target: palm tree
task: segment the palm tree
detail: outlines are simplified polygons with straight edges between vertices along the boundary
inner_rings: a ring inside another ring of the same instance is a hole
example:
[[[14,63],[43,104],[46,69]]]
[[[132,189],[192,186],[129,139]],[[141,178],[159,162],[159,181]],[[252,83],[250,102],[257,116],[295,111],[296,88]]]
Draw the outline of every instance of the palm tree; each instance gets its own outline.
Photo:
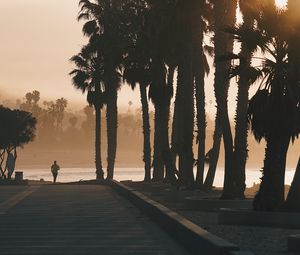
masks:
[[[88,46],[83,47],[80,53],[72,57],[71,60],[75,64],[77,68],[73,70],[70,74],[72,77],[73,84],[76,88],[81,90],[83,93],[88,92],[87,99],[90,105],[94,106],[96,114],[95,141],[95,157],[96,171],[97,179],[104,180],[104,174],[102,166],[101,155],[101,109],[103,106],[103,85],[101,82],[101,76],[103,73],[102,67],[101,65],[102,61],[98,54],[92,49],[90,45],[86,45]]]
[[[251,65],[253,49],[248,50],[247,44],[252,39],[250,38],[245,42],[241,41],[241,51],[239,55],[240,63],[239,67],[231,70],[234,76],[238,72],[239,74],[237,104],[235,120],[236,124],[235,128],[233,172],[233,179],[234,191],[233,196],[240,199],[244,198],[244,192],[246,187],[245,180],[246,182],[245,169],[248,152],[248,146],[247,142],[248,132],[247,113],[249,97],[249,90],[251,83],[251,76],[252,72]],[[243,16],[243,24],[239,27],[238,31],[244,35],[241,36],[247,36],[248,29],[252,29],[254,25],[254,9],[257,5],[255,3],[244,0],[240,0],[239,3],[240,9]],[[230,32],[238,38],[238,33],[234,29]]]
[[[265,53],[261,68],[256,73],[258,78],[263,78],[263,82],[256,94],[250,101],[249,105],[248,114],[254,136],[259,142],[263,137],[266,141],[266,145],[263,171],[263,175],[259,191],[254,200],[254,210],[277,210],[281,209],[284,201],[284,182],[286,159],[287,152],[290,143],[299,133],[299,97],[295,97],[299,92],[299,87],[297,83],[291,83],[289,76],[288,51],[288,45],[285,39],[286,28],[284,24],[285,13],[277,11],[273,1],[263,8],[257,19],[257,28],[252,30],[252,32],[248,31],[257,47]]]
[[[209,15],[210,5],[205,1],[178,1],[176,7],[177,7],[174,22],[174,33],[172,41],[175,49],[175,53],[172,59],[175,64],[174,66],[178,65],[177,86],[174,110],[172,132],[172,163],[174,166],[178,155],[179,157],[179,178],[180,184],[184,184],[191,187],[194,183],[193,165],[194,161],[193,151],[194,113],[194,97],[196,97],[198,134],[197,140],[198,144],[197,176],[196,181],[198,186],[202,186],[203,182],[205,147],[205,132],[206,126],[205,105],[204,82],[205,72],[208,72],[209,68],[203,49],[203,34],[207,29],[207,22]]]
[[[215,74],[214,87],[217,104],[217,110],[215,122],[215,128],[213,140],[213,145],[208,172],[204,184],[205,189],[211,189],[213,184],[219,155],[221,139],[223,134],[225,154],[225,172],[223,196],[224,198],[228,196],[232,193],[230,187],[232,179],[233,146],[232,136],[228,114],[227,97],[228,99],[229,82],[227,73],[230,66],[230,61],[218,61],[219,57],[225,54],[233,51],[233,40],[224,30],[224,25],[230,27],[235,26],[237,1],[223,0],[221,1],[217,0],[213,0],[214,16],[214,27],[215,33],[214,37],[215,55]]]
[[[108,142],[107,151],[107,179],[113,179],[117,145],[117,126],[118,110],[117,106],[118,90],[120,88],[121,76],[121,66],[125,52],[126,47],[128,44],[128,17],[130,20],[130,15],[125,15],[128,8],[130,9],[130,0],[126,1],[112,0],[96,0],[92,1],[88,0],[80,0],[81,11],[78,18],[88,20],[84,27],[89,27],[91,23],[95,24],[92,29],[87,31],[86,35],[91,38],[96,34],[99,36],[98,47],[101,47],[101,55],[103,59],[103,83],[105,87],[106,109],[107,131]]]
[[[169,182],[175,182],[176,180],[174,167],[172,163],[169,141],[169,120],[171,99],[173,95],[173,81],[175,66],[167,60],[172,47],[170,38],[172,25],[172,20],[174,13],[174,1],[164,1],[166,2],[149,0],[149,13],[146,20],[146,29],[151,43],[149,46],[150,60],[151,58],[150,73],[151,81],[149,91],[149,96],[154,105],[155,110],[154,133],[153,179],[157,181],[161,181],[165,178]]]
[[[196,185],[201,188],[203,187],[204,178],[205,156],[206,125],[205,98],[205,74],[208,74],[210,70],[208,62],[206,57],[205,52],[209,54],[212,58],[213,53],[213,49],[207,45],[203,46],[204,37],[204,33],[208,32],[209,28],[208,25],[212,18],[211,15],[211,5],[204,1],[199,1],[194,3],[194,18],[195,26],[201,29],[197,29],[193,32],[194,36],[193,49],[194,47],[193,69],[195,80],[195,93],[197,113],[197,126],[198,130],[197,133],[198,153],[197,164]]]
[[[155,135],[156,135],[154,143],[155,148],[154,149],[154,170],[153,176],[154,180],[162,180],[164,179],[168,182],[175,183],[176,179],[175,174],[175,169],[172,163],[171,156],[169,141],[169,125],[170,107],[171,99],[173,95],[173,79],[175,67],[170,66],[167,71],[164,66],[164,62],[160,61],[155,63],[155,67],[152,68],[154,78],[150,85],[149,96],[155,107]],[[156,166],[159,169],[155,169]]]
[[[144,181],[147,182],[151,181],[151,153],[150,132],[149,109],[147,94],[147,88],[150,83],[149,78],[149,65],[144,62],[145,58],[134,56],[137,58],[133,58],[134,54],[138,53],[137,49],[135,48],[134,52],[128,55],[132,59],[127,59],[126,63],[124,67],[124,72],[123,76],[125,80],[129,83],[132,89],[135,89],[137,83],[139,83],[139,87],[141,99],[142,108],[143,128],[144,141],[143,146],[143,159],[144,163],[145,171]]]
[[[193,150],[194,128],[194,90],[195,86],[194,79],[194,73],[193,62],[195,29],[200,27],[194,25],[196,13],[198,9],[198,5],[197,1],[178,1],[177,6],[177,21],[178,31],[182,32],[178,36],[178,50],[178,62],[178,68],[177,89],[175,105],[175,112],[174,114],[177,118],[177,125],[178,132],[177,145],[179,160],[179,171],[182,179],[181,182],[188,187],[192,187],[194,184],[194,175],[193,171],[194,159]],[[197,42],[202,46],[202,41]]]
[[[62,123],[63,121],[65,108],[67,107],[68,103],[68,101],[64,98],[63,97],[61,98],[56,100],[55,107],[56,107],[57,115],[57,128],[60,133],[62,133]]]
[[[289,79],[290,83],[294,84],[298,84],[298,91],[300,90],[299,86],[300,76],[300,53],[299,49],[300,37],[299,33],[298,33],[300,25],[300,12],[299,14],[300,1],[290,0],[288,2],[288,7],[286,19],[291,28],[289,32],[287,40],[288,40],[288,48],[289,68],[288,73],[289,71]],[[285,209],[291,211],[295,211],[299,212],[300,210],[299,202],[300,194],[300,159],[299,159],[295,174],[287,199],[285,203]],[[296,93],[299,101],[300,93]],[[300,123],[296,126],[300,127]]]
[[[146,2],[142,0],[134,0],[132,5],[136,11],[135,13],[130,15],[132,21],[127,32],[131,35],[132,41],[131,39],[127,52],[127,56],[124,62],[124,70],[123,77],[130,85],[133,90],[138,82],[139,86],[142,109],[143,129],[144,142],[143,143],[143,157],[145,172],[144,181],[147,182],[151,181],[151,153],[150,130],[149,109],[149,105],[147,95],[147,88],[150,84],[150,68],[149,41],[147,40],[147,36],[145,32],[146,24],[145,25],[146,16],[149,10],[147,7]]]

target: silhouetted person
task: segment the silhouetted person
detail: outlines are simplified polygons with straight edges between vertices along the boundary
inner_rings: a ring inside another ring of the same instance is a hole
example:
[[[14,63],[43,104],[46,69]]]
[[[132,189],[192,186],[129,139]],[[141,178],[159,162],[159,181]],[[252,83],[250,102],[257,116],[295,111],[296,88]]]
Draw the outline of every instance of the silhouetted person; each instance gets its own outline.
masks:
[[[60,169],[60,168],[56,161],[55,160],[52,166],[51,165],[51,170],[53,177],[53,184],[57,183],[56,182],[57,177],[58,173],[58,172]]]

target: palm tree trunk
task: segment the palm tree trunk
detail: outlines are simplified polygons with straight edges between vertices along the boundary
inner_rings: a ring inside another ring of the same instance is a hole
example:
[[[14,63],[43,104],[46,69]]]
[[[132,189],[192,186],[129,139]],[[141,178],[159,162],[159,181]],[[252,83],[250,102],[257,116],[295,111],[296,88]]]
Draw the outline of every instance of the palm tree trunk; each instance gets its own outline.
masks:
[[[162,140],[162,135],[160,126],[161,120],[161,115],[160,111],[161,111],[160,107],[157,106],[159,105],[155,105],[155,109],[154,132],[154,146],[153,165],[153,180],[156,181],[163,181],[164,177],[164,165],[162,151],[162,144],[161,146]]]
[[[183,90],[184,95],[183,112],[184,113],[183,118],[183,124],[182,137],[181,144],[182,142],[181,153],[181,158],[184,168],[184,182],[187,187],[192,187],[194,183],[194,175],[193,171],[194,159],[193,151],[194,123],[194,86],[193,71],[192,58],[191,47],[186,47],[190,49],[186,53],[187,55],[184,61],[184,75],[185,73],[184,81],[185,81]]]
[[[172,165],[172,158],[170,149],[169,144],[168,119],[169,121],[169,111],[167,105],[160,107],[159,114],[161,115],[160,118],[159,128],[161,129],[161,147],[162,155],[165,171],[165,181],[169,183],[175,183],[176,180],[175,173],[174,169]]]
[[[176,165],[176,161],[179,154],[180,142],[180,130],[182,130],[183,121],[182,117],[183,95],[183,91],[182,86],[183,78],[182,69],[180,69],[182,68],[178,69],[176,94],[174,110],[173,117],[172,130],[171,147],[172,159],[172,163],[175,167]],[[183,166],[178,165],[178,180],[179,184],[183,184]],[[181,161],[179,160],[179,165]]]
[[[211,155],[209,159],[209,167],[205,180],[204,185],[204,189],[206,190],[210,190],[212,189],[218,162],[219,155],[221,142],[222,134],[222,127],[220,115],[220,109],[218,106],[215,121],[215,128],[213,138],[213,144],[212,151]]]
[[[0,149],[0,179],[3,178],[5,178],[5,173],[3,169],[3,163],[5,159],[5,151],[7,150],[3,149]]]
[[[287,199],[284,206],[287,211],[296,212],[300,212],[300,158],[299,158],[296,170],[291,186],[288,194]]]
[[[279,210],[282,208],[284,201],[284,182],[285,174],[286,158],[290,140],[290,136],[284,136],[280,137],[275,135],[270,135],[267,139],[266,137],[267,143],[265,153],[265,157],[263,171],[263,175],[259,191],[255,197],[253,204],[254,210],[269,211],[274,211]]]
[[[102,166],[101,155],[101,108],[100,104],[98,104],[94,106],[96,114],[96,118],[95,137],[95,155],[96,173],[96,179],[99,180],[103,180],[104,178],[104,174]]]
[[[212,157],[211,157],[209,170],[205,182],[204,188],[211,189],[213,182],[216,170],[220,147],[220,141],[223,133],[223,135],[225,154],[225,170],[224,187],[225,191],[224,196],[228,196],[232,189],[232,173],[229,172],[232,171],[233,157],[233,144],[229,118],[228,115],[228,109],[227,102],[229,86],[228,71],[230,65],[230,61],[218,61],[217,58],[233,51],[233,38],[224,32],[224,19],[227,26],[233,27],[235,23],[235,14],[237,3],[237,1],[227,0],[214,0],[215,38],[214,36],[215,52],[215,75],[214,88],[217,105],[217,110],[215,126],[213,150]]]
[[[117,143],[117,124],[118,126],[117,119],[118,115],[117,102],[117,89],[112,89],[111,93],[108,99],[107,106],[106,119],[107,117],[107,135],[108,141],[107,139],[108,144],[107,151],[107,179],[113,179],[114,173],[114,168],[116,155]]]
[[[228,109],[226,107],[224,113],[225,115],[223,119],[223,137],[224,141],[225,161],[225,166],[223,192],[221,198],[224,199],[233,199],[234,197],[234,185],[233,164],[233,141],[230,124],[228,113]],[[226,106],[227,106],[227,99],[226,101]]]
[[[233,144],[230,123],[228,115],[228,108],[227,103],[229,84],[228,74],[227,73],[230,66],[230,61],[224,62],[217,61],[217,58],[233,51],[233,39],[223,31],[224,27],[224,19],[227,26],[234,26],[237,2],[236,0],[222,0],[224,1],[215,0],[214,3],[215,29],[215,36],[214,40],[215,46],[215,81],[214,85],[217,104],[217,114],[216,118],[220,118],[216,122],[215,129],[215,137],[219,138],[220,131],[216,129],[216,128],[220,128],[223,135],[225,154],[225,167],[224,190],[223,197],[226,197],[232,193],[232,178],[233,150]],[[217,160],[218,152],[219,148],[216,148],[216,151],[213,151],[213,156],[212,160]],[[211,173],[209,173],[210,178],[210,182],[215,173],[215,169],[212,168]],[[217,166],[217,163],[212,161],[213,165]],[[214,145],[218,146],[218,140]],[[209,184],[211,183],[205,182]]]
[[[244,194],[246,186],[245,181],[246,183],[246,164],[248,153],[248,145],[247,141],[248,135],[248,130],[247,115],[249,96],[249,90],[250,84],[249,79],[249,75],[247,72],[247,68],[251,66],[252,53],[248,49],[244,42],[241,46],[241,51],[240,55],[243,57],[243,61],[245,62],[243,67],[245,71],[240,76],[238,83],[238,93],[237,98],[236,119],[235,136],[234,145],[234,162],[233,169],[234,179],[235,197],[241,199],[245,198]],[[254,23],[253,15],[249,14],[249,7],[247,4],[246,0],[244,2],[240,2],[240,6],[243,16],[243,28],[249,29],[253,27]]]
[[[147,182],[151,181],[151,154],[150,133],[150,128],[149,113],[149,109],[147,96],[146,85],[144,84],[140,84],[141,104],[142,104],[143,124],[144,143],[143,146],[143,158],[145,170],[145,174],[144,181]]]
[[[229,81],[227,81],[228,86],[225,86],[225,92],[223,95],[223,104],[222,102],[223,107],[221,107],[223,110],[223,134],[225,157],[225,167],[224,186],[223,191],[222,198],[234,198],[234,186],[233,163],[234,158],[233,155],[233,139],[232,135],[230,122],[228,114],[228,97]],[[226,24],[231,27],[235,26],[236,20],[237,0],[228,0],[226,3],[226,11],[227,9],[226,18]],[[233,44],[234,42],[232,37],[227,35],[227,41],[226,45],[227,47],[226,52],[232,52],[233,50]],[[232,63],[228,62],[226,70],[226,72]],[[224,79],[229,79],[228,74]]]
[[[248,135],[248,130],[247,115],[249,92],[249,85],[245,84],[241,80],[238,89],[238,96],[236,114],[236,122],[234,148],[234,162],[233,169],[234,179],[235,197],[241,199],[245,198],[244,193],[246,186],[245,181],[246,183],[246,175],[245,170],[248,153],[248,145],[247,141]]]
[[[166,89],[166,100],[165,105],[162,106],[164,110],[162,118],[163,122],[162,122],[163,144],[163,155],[166,172],[165,181],[170,183],[175,184],[177,180],[175,175],[176,169],[176,167],[172,160],[172,154],[170,149],[169,134],[169,120],[170,116],[171,100],[173,93],[173,86],[174,78],[175,66],[170,66],[168,72],[167,84]]]
[[[169,144],[169,129],[168,125],[169,121],[169,106],[167,102],[155,105],[155,134],[158,136],[155,136],[155,142],[157,145],[156,151],[154,148],[154,181],[161,181],[165,179],[168,182],[174,183],[176,179],[175,174],[174,168],[172,162],[172,158],[170,149]]]
[[[196,185],[201,188],[203,185],[204,174],[205,160],[205,150],[206,128],[206,124],[205,101],[205,94],[204,85],[205,87],[204,80],[205,77],[203,61],[203,56],[202,45],[200,52],[197,52],[198,59],[195,63],[195,91],[197,111],[197,118],[198,134],[197,138],[198,144],[198,151],[197,168],[196,181]]]
[[[169,141],[168,132],[168,126],[170,103],[170,97],[168,92],[168,88],[166,84],[166,78],[165,65],[163,59],[158,52],[153,61],[155,77],[154,81],[151,86],[152,86],[152,99],[154,104],[155,110],[155,122],[154,145],[154,162],[153,179],[156,181],[163,181],[165,177],[165,170],[170,172],[169,164],[165,164],[166,160],[171,160],[170,155]],[[169,169],[164,169],[166,165]]]

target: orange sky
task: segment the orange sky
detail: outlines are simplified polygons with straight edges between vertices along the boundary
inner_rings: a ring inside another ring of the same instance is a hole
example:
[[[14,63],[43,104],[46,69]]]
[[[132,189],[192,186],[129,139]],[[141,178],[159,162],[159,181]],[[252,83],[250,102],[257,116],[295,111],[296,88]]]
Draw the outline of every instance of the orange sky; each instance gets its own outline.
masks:
[[[9,95],[20,98],[27,92],[36,89],[40,91],[43,99],[53,99],[61,97],[68,98],[71,108],[83,107],[86,103],[85,97],[78,91],[72,87],[70,78],[68,74],[72,68],[69,58],[80,50],[80,46],[84,44],[85,40],[82,35],[81,30],[82,24],[78,23],[76,19],[78,11],[78,0],[0,0],[0,29],[1,33],[0,48],[0,99],[5,99]],[[133,93],[127,86],[123,86],[122,90],[119,97],[119,104],[127,109],[128,101],[133,101],[135,107],[140,107],[138,92]],[[214,69],[212,69],[206,83],[206,88],[208,108],[207,112],[214,113],[213,78]],[[236,86],[234,83],[231,87],[229,102],[230,115],[234,116],[234,109],[236,93]]]

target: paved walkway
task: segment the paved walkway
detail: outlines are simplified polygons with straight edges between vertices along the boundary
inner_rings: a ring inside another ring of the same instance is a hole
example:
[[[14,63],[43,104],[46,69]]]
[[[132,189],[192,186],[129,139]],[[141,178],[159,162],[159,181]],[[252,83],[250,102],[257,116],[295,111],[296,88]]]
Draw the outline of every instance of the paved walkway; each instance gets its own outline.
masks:
[[[14,196],[5,196],[5,188],[1,189],[2,198],[9,197],[9,202],[0,201],[0,243],[0,254],[16,254],[20,255],[27,254],[99,254],[103,255],[110,254],[181,254],[188,254],[180,247],[155,224],[145,216],[129,202],[117,194],[109,186],[61,185],[44,185],[40,187],[32,186],[25,190],[20,189],[18,194]]]

